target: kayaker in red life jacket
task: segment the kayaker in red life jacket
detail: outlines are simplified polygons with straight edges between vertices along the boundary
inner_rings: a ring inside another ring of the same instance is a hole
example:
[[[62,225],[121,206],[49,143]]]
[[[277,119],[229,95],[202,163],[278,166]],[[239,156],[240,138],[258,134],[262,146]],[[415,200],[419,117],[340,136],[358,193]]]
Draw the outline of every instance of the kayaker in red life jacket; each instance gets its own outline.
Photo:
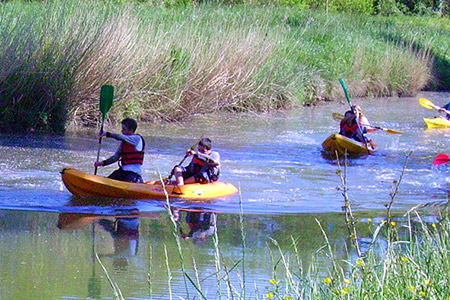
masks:
[[[342,135],[360,142],[365,142],[364,137],[361,131],[359,130],[357,122],[356,115],[351,111],[347,111],[344,116],[340,123],[340,132],[338,132]]]
[[[108,178],[130,182],[136,182],[143,183],[142,175],[142,171],[141,167],[144,159],[145,145],[144,138],[140,135],[135,133],[137,126],[136,120],[130,118],[126,118],[121,122],[122,126],[122,134],[118,134],[107,132],[100,132],[99,137],[106,137],[115,139],[121,142],[115,154],[103,161],[95,162],[94,165],[96,167],[109,165],[115,162],[119,162],[119,168],[109,175]]]
[[[207,183],[217,181],[220,173],[220,156],[218,152],[212,150],[212,141],[208,138],[202,138],[197,147],[197,152],[190,149],[187,150],[186,155],[193,155],[192,161],[190,163],[187,167],[179,166],[180,165],[175,166],[173,171],[176,179],[176,184],[180,186],[191,183]]]

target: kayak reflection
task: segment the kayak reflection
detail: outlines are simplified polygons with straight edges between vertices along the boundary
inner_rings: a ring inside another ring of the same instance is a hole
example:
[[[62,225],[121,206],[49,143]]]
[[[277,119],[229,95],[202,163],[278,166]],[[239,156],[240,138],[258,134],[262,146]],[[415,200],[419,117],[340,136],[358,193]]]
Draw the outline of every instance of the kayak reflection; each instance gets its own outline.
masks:
[[[127,210],[128,215],[117,216],[99,215],[76,213],[63,213],[59,214],[57,227],[62,230],[71,230],[82,229],[88,224],[93,223],[93,227],[95,223],[100,225],[102,229],[109,233],[113,241],[113,253],[98,253],[99,257],[112,257],[115,270],[126,270],[128,263],[128,257],[135,256],[137,255],[139,242],[139,213],[138,209],[133,209],[128,211]]]

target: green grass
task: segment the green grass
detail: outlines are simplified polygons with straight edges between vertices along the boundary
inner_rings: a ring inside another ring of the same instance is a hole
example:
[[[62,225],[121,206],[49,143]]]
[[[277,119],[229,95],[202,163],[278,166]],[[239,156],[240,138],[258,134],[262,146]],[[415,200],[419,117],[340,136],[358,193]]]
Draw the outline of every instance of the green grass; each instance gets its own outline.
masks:
[[[41,130],[62,132],[66,129],[82,126],[97,126],[99,122],[98,99],[101,84],[115,85],[115,103],[109,114],[110,121],[117,122],[127,115],[145,121],[162,120],[171,121],[184,119],[194,114],[215,112],[219,110],[260,112],[290,108],[324,99],[334,100],[343,96],[337,78],[344,77],[352,96],[370,96],[413,95],[424,88],[439,89],[450,89],[448,76],[450,27],[449,19],[427,17],[381,17],[306,11],[295,7],[208,6],[163,7],[144,4],[115,4],[111,2],[80,1],[56,1],[52,2],[9,2],[0,4],[0,129],[11,131]]]

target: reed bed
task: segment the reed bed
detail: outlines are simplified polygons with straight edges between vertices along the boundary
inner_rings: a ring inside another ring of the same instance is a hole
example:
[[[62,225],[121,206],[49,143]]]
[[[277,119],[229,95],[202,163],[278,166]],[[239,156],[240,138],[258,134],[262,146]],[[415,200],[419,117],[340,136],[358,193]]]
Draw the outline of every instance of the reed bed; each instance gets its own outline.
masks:
[[[164,120],[171,121],[182,120],[192,115],[216,112],[221,110],[263,112],[289,108],[322,100],[331,100],[343,97],[336,79],[342,76],[352,87],[352,96],[377,96],[412,95],[430,84],[436,76],[433,61],[436,53],[445,58],[444,41],[448,39],[447,23],[439,24],[418,23],[412,16],[409,20],[416,26],[410,28],[394,24],[392,19],[305,11],[290,7],[213,6],[207,5],[168,8],[137,3],[119,4],[107,1],[54,1],[50,2],[0,2],[0,129],[11,131],[61,131],[82,126],[94,127],[99,124],[98,95],[101,84],[115,85],[115,103],[109,114],[109,121],[118,122],[126,115],[144,121]]]

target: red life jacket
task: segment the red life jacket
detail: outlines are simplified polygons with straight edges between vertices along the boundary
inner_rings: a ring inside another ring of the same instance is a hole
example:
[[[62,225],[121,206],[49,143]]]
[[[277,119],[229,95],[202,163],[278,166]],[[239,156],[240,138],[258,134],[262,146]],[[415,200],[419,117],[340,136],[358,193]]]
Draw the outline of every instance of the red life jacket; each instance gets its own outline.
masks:
[[[195,154],[192,160],[193,166],[193,172],[194,174],[198,173],[203,166],[207,164],[207,162],[201,159],[196,155]]]
[[[122,141],[121,146],[121,165],[139,164],[142,165],[144,160],[145,144],[145,140],[139,135],[142,139],[143,145],[142,151],[137,151],[137,149],[132,145],[128,143]]]
[[[352,125],[350,126],[345,123],[343,124],[342,128],[344,135],[348,137],[352,136],[355,131],[356,133],[356,131],[358,127],[356,122],[352,122]]]

